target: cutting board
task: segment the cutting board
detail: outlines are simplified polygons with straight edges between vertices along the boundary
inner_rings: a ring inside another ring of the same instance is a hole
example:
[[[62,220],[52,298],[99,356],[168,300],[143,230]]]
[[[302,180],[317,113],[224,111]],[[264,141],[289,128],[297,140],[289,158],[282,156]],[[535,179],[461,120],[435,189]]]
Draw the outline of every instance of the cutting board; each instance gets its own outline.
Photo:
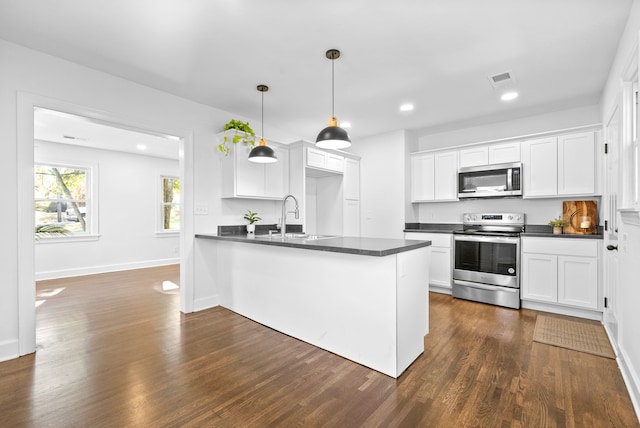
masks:
[[[563,233],[568,234],[596,234],[598,221],[597,216],[597,201],[563,201],[563,219],[566,224],[563,229]]]

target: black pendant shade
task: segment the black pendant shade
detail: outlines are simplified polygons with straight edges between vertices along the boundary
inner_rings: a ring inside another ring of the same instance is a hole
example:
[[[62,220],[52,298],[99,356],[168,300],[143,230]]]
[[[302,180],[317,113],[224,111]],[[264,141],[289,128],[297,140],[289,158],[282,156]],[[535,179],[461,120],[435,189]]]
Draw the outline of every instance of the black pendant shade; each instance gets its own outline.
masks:
[[[351,146],[351,141],[347,132],[338,126],[338,121],[334,114],[334,106],[335,102],[334,97],[334,60],[340,57],[340,51],[336,49],[331,49],[326,52],[326,57],[332,61],[332,114],[329,119],[329,126],[323,129],[318,135],[316,141],[316,146],[320,148],[337,149],[343,149]]]
[[[266,140],[263,138],[260,139],[260,144],[252,149],[249,155],[249,160],[253,162],[260,163],[272,163],[277,162],[277,158],[275,154],[273,149],[266,145]]]
[[[277,157],[273,149],[267,146],[265,138],[261,136],[258,146],[254,147],[250,152],[248,160],[252,162],[259,163],[272,163],[277,162]],[[257,90],[261,92],[262,96],[262,104],[261,108],[262,120],[262,135],[264,135],[264,92],[269,90],[268,86],[264,85],[258,85]]]

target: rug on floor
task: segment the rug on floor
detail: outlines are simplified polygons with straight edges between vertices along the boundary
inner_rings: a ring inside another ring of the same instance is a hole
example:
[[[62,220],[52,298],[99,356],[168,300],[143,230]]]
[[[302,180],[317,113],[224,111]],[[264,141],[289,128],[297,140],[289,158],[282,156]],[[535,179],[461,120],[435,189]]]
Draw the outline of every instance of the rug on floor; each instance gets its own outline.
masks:
[[[602,325],[587,322],[575,321],[541,315],[538,315],[535,326],[533,340],[538,342],[605,357],[615,359],[615,355]]]

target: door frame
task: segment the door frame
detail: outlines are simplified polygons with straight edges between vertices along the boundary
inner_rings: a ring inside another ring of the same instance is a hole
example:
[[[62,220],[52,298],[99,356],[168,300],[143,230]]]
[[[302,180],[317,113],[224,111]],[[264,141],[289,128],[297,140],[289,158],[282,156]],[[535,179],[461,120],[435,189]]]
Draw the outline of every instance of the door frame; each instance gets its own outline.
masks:
[[[17,92],[17,188],[18,194],[17,209],[18,219],[17,223],[18,287],[18,344],[20,356],[35,352],[36,347],[35,296],[35,255],[33,202],[34,170],[34,108],[39,107],[108,122],[130,129],[162,135],[179,137],[179,166],[181,182],[182,214],[180,237],[180,310],[185,313],[193,312],[194,302],[194,265],[192,249],[194,245],[193,212],[194,164],[193,160],[194,144],[193,131],[171,128],[163,124],[136,123],[115,112],[108,112],[55,99],[23,92]]]

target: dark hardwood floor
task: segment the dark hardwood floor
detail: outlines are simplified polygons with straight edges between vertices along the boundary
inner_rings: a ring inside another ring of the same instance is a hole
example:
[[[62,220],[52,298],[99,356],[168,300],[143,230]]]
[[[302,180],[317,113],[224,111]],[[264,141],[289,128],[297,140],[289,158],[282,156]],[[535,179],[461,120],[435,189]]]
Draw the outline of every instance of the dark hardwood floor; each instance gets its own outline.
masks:
[[[180,314],[178,290],[163,290],[162,281],[179,282],[178,266],[166,267],[40,282],[37,287],[38,300],[45,300],[37,309],[37,353],[0,363],[0,427],[125,427],[206,426],[233,427],[293,426],[472,427],[639,427],[638,421],[615,360],[532,342],[536,311],[518,311],[459,300],[434,293],[430,295],[430,333],[425,338],[425,353],[397,380],[277,332],[220,307],[188,315]]]

